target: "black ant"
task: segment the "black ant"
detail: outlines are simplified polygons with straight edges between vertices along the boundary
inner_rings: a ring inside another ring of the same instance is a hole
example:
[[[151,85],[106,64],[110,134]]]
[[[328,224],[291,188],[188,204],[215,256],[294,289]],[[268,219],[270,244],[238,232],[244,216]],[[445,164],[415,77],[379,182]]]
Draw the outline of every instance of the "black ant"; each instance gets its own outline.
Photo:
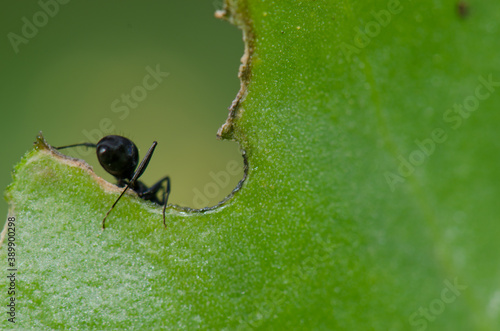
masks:
[[[117,185],[125,188],[106,214],[102,222],[102,228],[105,229],[105,223],[106,219],[117,203],[127,190],[130,188],[136,192],[140,198],[162,205],[163,205],[163,223],[166,229],[165,212],[170,191],[170,180],[169,175],[163,178],[149,188],[137,179],[145,172],[157,144],[155,140],[138,167],[139,155],[136,145],[130,139],[116,135],[109,135],[102,138],[97,144],[87,143],[83,143],[57,147],[56,150],[81,146],[96,148],[97,157],[102,167],[117,179]],[[162,200],[158,199],[157,194],[160,189],[163,189],[163,195]],[[166,187],[161,186],[165,181]]]

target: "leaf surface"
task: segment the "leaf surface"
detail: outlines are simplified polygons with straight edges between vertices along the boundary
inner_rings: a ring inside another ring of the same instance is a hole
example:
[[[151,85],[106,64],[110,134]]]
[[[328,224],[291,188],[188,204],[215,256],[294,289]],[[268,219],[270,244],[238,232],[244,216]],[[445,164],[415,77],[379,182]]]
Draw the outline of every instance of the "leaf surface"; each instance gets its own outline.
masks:
[[[248,54],[242,72],[243,88],[220,135],[239,142],[248,160],[248,175],[240,190],[222,206],[206,212],[167,208],[168,229],[162,228],[161,209],[129,194],[114,208],[105,231],[101,231],[100,220],[120,192],[97,178],[83,166],[55,155],[40,142],[16,167],[14,181],[7,194],[16,223],[18,271],[18,325],[25,327],[126,328],[228,328],[378,330],[496,330],[500,322],[499,261],[497,243],[500,232],[498,199],[499,195],[500,53],[500,2],[411,1],[229,1],[227,17],[245,31]],[[5,248],[0,259],[6,260]]]

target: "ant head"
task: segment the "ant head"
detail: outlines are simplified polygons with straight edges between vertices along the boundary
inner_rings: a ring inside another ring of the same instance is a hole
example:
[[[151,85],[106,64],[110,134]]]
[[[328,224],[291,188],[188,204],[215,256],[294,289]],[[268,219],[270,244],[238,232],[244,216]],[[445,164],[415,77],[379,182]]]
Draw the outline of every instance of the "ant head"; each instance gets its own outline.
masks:
[[[102,167],[109,173],[119,179],[131,179],[133,176],[139,160],[138,150],[135,144],[130,140],[124,137],[115,135],[109,135],[101,139],[96,145],[97,157]]]

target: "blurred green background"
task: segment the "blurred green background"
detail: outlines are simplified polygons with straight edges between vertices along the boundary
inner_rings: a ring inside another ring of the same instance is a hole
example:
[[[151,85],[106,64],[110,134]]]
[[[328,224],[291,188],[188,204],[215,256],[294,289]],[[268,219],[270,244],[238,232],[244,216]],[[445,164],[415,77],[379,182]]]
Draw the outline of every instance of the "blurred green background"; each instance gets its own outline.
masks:
[[[242,176],[242,159],[236,143],[216,140],[216,133],[227,117],[227,109],[239,89],[238,68],[244,49],[241,32],[227,22],[214,18],[215,10],[222,8],[222,0],[194,1],[68,1],[44,0],[40,2],[9,1],[0,12],[0,32],[3,37],[0,49],[0,104],[2,124],[1,143],[0,187],[3,192],[11,180],[11,169],[31,146],[40,129],[49,143],[54,146],[90,141],[95,143],[105,134],[119,134],[131,138],[139,148],[142,157],[154,139],[159,142],[154,156],[142,179],[148,186],[167,173],[172,179],[171,203],[200,209],[206,197],[207,205],[213,205],[230,193]],[[148,66],[155,71],[157,67],[170,74],[144,96],[140,94]],[[97,174],[112,182],[113,177],[104,172],[99,165],[93,150],[82,150],[63,151],[71,156],[83,158],[92,165]],[[230,183],[215,183],[211,173],[219,173],[236,162],[241,171],[236,175],[230,175]],[[121,101],[122,95],[136,93],[135,109]],[[7,203],[2,199],[0,214],[7,215]],[[115,107],[126,106],[130,112],[111,110],[116,99]],[[109,133],[102,130],[103,120],[112,129]]]

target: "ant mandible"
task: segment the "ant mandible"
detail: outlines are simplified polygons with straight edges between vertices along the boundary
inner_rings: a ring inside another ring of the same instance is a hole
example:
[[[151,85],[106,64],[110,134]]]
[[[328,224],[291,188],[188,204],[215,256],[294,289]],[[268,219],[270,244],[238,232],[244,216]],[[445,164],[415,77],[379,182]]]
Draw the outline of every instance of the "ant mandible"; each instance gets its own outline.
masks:
[[[105,229],[105,223],[106,219],[117,203],[124,194],[129,188],[135,191],[140,198],[162,205],[163,205],[163,224],[166,229],[165,212],[170,191],[170,180],[169,175],[163,178],[149,188],[137,179],[144,173],[147,167],[155,149],[157,142],[153,142],[146,155],[138,166],[139,156],[138,150],[135,144],[129,139],[122,136],[114,135],[109,135],[102,138],[97,144],[87,143],[82,143],[58,147],[57,150],[81,146],[96,148],[97,157],[102,167],[117,179],[117,185],[125,188],[106,214],[102,222],[102,228]],[[163,188],[163,196],[161,200],[158,199],[157,194]],[[166,187],[161,186],[165,181]]]

